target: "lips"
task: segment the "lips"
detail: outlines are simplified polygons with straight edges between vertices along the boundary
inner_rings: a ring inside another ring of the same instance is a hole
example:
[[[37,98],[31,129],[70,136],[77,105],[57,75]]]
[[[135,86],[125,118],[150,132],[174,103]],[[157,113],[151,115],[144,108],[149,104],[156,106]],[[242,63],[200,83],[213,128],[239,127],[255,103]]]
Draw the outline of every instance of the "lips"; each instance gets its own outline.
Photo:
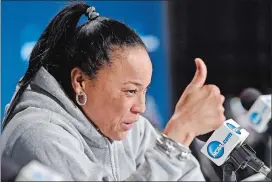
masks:
[[[122,123],[122,126],[125,131],[127,131],[131,130],[135,122],[136,121],[126,121]]]
[[[126,131],[128,131],[132,129],[133,125],[133,123],[130,124],[126,123],[122,123],[123,129]]]

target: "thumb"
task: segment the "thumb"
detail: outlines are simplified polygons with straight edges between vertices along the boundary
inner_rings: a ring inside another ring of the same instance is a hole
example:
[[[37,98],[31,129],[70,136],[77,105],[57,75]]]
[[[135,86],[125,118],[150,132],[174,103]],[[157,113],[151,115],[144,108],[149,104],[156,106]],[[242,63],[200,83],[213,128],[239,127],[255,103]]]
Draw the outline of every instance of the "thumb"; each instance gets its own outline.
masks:
[[[203,86],[206,80],[207,74],[207,68],[205,64],[202,59],[198,58],[196,58],[195,61],[196,67],[196,71],[194,77],[191,82],[188,86],[201,87]]]

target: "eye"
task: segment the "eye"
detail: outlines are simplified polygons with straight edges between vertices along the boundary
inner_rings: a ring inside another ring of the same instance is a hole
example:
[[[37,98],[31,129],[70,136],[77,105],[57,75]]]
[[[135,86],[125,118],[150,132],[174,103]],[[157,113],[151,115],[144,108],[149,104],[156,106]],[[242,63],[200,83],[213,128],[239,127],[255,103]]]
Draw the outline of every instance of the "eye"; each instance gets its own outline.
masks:
[[[137,90],[135,89],[133,90],[129,90],[125,91],[127,96],[131,97],[137,94]]]
[[[136,88],[135,90],[128,90],[127,93],[132,94],[136,94],[137,92]]]

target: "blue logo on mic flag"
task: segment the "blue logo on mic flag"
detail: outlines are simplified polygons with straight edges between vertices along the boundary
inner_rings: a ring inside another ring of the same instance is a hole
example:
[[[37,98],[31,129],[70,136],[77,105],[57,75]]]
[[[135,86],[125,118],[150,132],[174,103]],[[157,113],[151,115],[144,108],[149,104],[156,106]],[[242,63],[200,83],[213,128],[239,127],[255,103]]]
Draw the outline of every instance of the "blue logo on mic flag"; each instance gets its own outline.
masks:
[[[232,133],[228,133],[228,134],[225,138],[221,144],[219,141],[213,141],[209,144],[207,148],[207,152],[211,158],[217,159],[223,156],[224,152],[224,146],[229,140],[232,136],[233,135]],[[241,133],[241,131],[239,131],[243,128],[239,127],[235,127],[233,124],[229,123],[226,123],[227,126],[234,132],[240,135]]]
[[[259,113],[255,112],[253,113],[252,113],[250,117],[250,121],[252,124],[256,124],[256,125],[260,123],[262,119],[261,115]]]
[[[218,141],[213,141],[208,145],[207,149],[207,153],[208,153],[210,157],[217,159],[223,156],[224,152],[224,146],[229,140],[232,136],[233,135],[232,133],[228,133],[228,134],[225,139],[224,139],[222,143],[221,143]]]
[[[209,156],[216,159],[222,157],[222,156],[224,153],[224,145],[217,141],[214,141],[210,143],[207,148],[207,153],[208,151]]]
[[[250,122],[253,124],[257,125],[261,123],[262,119],[262,114],[264,114],[268,108],[267,106],[264,106],[261,112],[260,113],[256,112],[253,112],[250,116]]]
[[[225,124],[233,131],[238,134],[239,134],[240,136],[241,132],[240,130],[243,128],[239,127],[236,127],[230,123]]]

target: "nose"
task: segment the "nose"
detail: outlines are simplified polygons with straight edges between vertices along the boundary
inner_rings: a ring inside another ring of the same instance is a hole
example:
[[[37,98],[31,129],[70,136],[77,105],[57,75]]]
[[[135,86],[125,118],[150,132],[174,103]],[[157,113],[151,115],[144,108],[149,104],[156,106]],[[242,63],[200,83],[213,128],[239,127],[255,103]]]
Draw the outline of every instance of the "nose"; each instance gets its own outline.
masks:
[[[145,95],[144,93],[141,97],[140,95],[138,99],[137,97],[137,100],[133,106],[132,105],[131,112],[138,114],[145,112],[146,108],[145,99]]]

